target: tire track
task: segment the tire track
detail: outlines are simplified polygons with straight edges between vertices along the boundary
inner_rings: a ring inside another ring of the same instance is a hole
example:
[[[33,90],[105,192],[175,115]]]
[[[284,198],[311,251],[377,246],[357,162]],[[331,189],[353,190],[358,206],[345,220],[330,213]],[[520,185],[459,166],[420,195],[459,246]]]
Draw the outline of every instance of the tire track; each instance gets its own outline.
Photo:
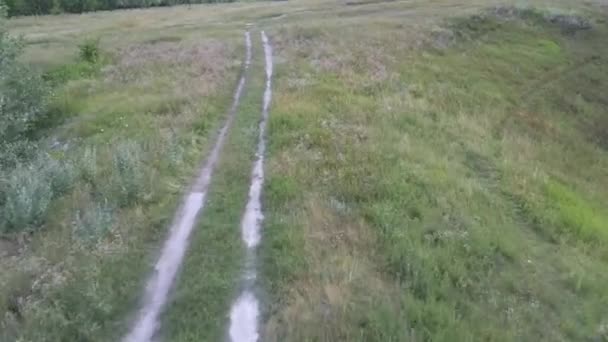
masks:
[[[210,154],[201,168],[199,174],[190,191],[185,197],[181,206],[174,218],[171,228],[153,272],[147,283],[142,303],[135,322],[131,327],[128,335],[124,338],[124,342],[148,342],[152,340],[159,327],[159,317],[165,305],[170,291],[183,260],[190,236],[199,215],[204,208],[206,194],[228,132],[234,120],[247,77],[247,71],[251,63],[251,40],[249,30],[245,34],[246,55],[241,73],[225,123],[221,129]]]
[[[259,338],[258,324],[259,316],[259,302],[254,292],[255,280],[257,275],[255,250],[261,239],[261,225],[264,218],[261,203],[261,194],[264,181],[264,157],[266,150],[266,142],[265,137],[270,105],[272,94],[271,84],[273,69],[272,46],[263,30],[261,34],[264,48],[265,59],[266,81],[263,102],[262,115],[259,125],[259,132],[256,156],[251,175],[251,183],[249,191],[249,197],[241,223],[242,239],[247,249],[243,279],[242,290],[239,296],[232,305],[230,315],[229,337],[231,342],[256,342]]]

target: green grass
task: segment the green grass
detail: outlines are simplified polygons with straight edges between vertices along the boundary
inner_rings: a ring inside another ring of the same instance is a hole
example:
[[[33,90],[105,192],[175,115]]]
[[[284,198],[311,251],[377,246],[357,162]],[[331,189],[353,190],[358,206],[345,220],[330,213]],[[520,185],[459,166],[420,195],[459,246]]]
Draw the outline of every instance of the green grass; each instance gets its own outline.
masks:
[[[576,193],[559,183],[553,181],[548,183],[546,187],[547,195],[549,202],[553,204],[555,212],[558,220],[557,224],[562,227],[571,231],[575,237],[591,241],[596,241],[603,245],[608,241],[608,216],[596,205],[586,200]]]

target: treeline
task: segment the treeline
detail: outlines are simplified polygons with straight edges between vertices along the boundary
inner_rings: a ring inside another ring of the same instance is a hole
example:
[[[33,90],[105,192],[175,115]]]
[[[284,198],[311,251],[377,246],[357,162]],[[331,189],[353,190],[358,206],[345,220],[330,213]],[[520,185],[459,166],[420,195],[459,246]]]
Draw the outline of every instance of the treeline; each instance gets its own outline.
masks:
[[[5,0],[9,16],[37,15],[66,13],[79,13],[91,11],[150,7],[169,6],[183,4],[210,3],[233,2],[236,0]]]

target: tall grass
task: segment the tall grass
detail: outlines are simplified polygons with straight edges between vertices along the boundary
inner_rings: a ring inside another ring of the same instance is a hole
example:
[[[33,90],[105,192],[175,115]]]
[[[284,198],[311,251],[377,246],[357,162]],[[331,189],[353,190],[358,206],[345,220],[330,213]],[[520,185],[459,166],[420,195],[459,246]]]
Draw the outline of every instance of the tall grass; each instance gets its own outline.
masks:
[[[143,198],[146,191],[146,169],[143,160],[143,152],[140,145],[132,141],[126,141],[116,145],[112,152],[112,167],[110,181],[108,185],[107,195],[116,200],[119,206],[124,206],[136,203]]]

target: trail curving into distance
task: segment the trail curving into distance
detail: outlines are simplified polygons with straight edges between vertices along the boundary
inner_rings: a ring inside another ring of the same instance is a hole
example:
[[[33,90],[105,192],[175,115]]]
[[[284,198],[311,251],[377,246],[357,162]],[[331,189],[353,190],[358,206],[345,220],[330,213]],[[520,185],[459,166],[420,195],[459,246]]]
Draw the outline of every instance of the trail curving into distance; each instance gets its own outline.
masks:
[[[234,120],[246,80],[246,74],[251,62],[251,41],[250,34],[247,30],[245,34],[246,54],[244,64],[226,121],[221,129],[209,156],[202,167],[196,180],[190,192],[185,198],[172,223],[169,234],[153,272],[147,283],[141,308],[138,313],[136,320],[128,334],[124,339],[125,342],[148,342],[152,340],[159,327],[159,318],[184,257],[191,233],[197,220],[198,215],[204,207],[206,194],[228,132]]]
[[[243,279],[243,288],[239,296],[232,305],[230,315],[229,337],[231,342],[257,342],[259,338],[258,326],[259,304],[254,292],[256,274],[255,261],[255,249],[261,240],[261,225],[264,218],[261,205],[261,194],[264,181],[264,157],[266,149],[265,137],[270,105],[272,94],[271,83],[273,68],[272,48],[264,31],[261,34],[264,48],[266,77],[266,84],[263,101],[262,116],[259,126],[259,133],[256,157],[252,171],[248,202],[241,223],[242,238],[247,249]]]

